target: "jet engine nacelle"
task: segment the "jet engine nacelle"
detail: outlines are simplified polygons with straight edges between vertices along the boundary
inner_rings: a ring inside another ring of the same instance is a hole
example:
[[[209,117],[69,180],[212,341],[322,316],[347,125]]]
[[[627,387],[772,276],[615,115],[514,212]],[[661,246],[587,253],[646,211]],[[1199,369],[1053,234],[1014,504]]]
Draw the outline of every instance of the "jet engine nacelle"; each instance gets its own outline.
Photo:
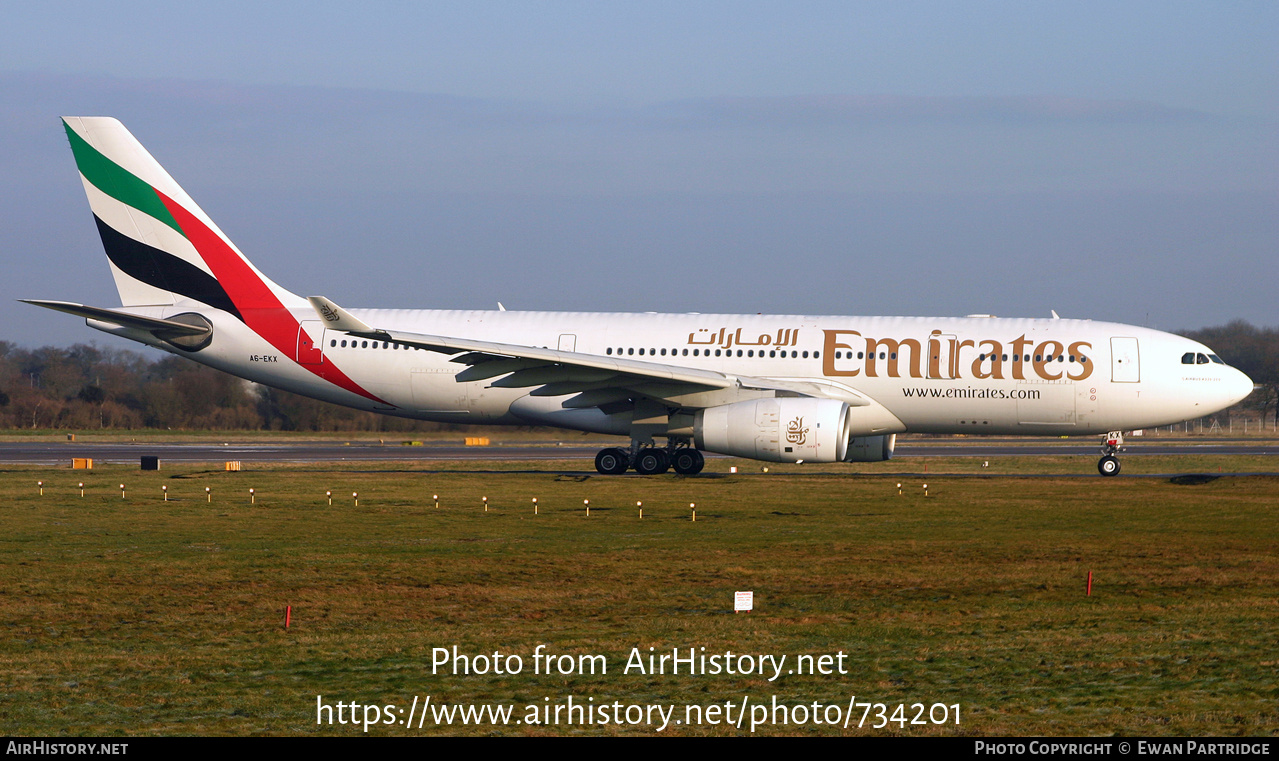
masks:
[[[891,459],[895,446],[896,433],[884,435],[857,437],[851,438],[848,442],[847,451],[843,460],[847,462],[877,462]]]
[[[711,452],[772,462],[838,462],[845,459],[849,442],[850,408],[846,403],[835,400],[785,397],[750,400],[703,409],[696,414],[694,425],[694,438],[697,449]]]

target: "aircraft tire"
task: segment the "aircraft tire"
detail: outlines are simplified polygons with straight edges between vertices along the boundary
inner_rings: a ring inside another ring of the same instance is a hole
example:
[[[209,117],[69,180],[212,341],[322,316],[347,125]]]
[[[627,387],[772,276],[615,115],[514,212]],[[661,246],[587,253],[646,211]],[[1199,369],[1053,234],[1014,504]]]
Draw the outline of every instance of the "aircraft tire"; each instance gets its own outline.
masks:
[[[1101,458],[1098,463],[1098,468],[1100,475],[1108,477],[1115,476],[1120,473],[1121,467],[1119,460],[1115,457],[1111,455],[1106,455]]]
[[[646,448],[641,450],[635,464],[636,471],[643,475],[655,475],[665,473],[670,467],[670,458],[664,450],[653,448]]]
[[[705,463],[704,458],[701,452],[695,449],[685,448],[676,451],[672,459],[671,465],[676,472],[682,475],[694,475],[701,472]]]
[[[614,448],[607,448],[597,453],[595,460],[595,467],[599,473],[607,475],[617,475],[625,473],[629,466],[627,453],[620,449]]]

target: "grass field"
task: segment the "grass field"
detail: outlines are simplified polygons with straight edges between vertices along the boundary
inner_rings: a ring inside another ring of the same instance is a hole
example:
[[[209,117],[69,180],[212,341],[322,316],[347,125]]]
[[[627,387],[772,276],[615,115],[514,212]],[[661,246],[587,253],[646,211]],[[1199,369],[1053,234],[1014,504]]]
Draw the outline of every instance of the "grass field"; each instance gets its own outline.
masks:
[[[926,499],[919,479],[869,475],[836,466],[749,468],[730,476],[722,459],[705,478],[559,476],[555,464],[347,465],[223,472],[194,467],[145,474],[125,465],[85,471],[16,468],[0,473],[0,619],[3,623],[0,731],[6,734],[359,734],[358,726],[316,726],[316,701],[408,706],[411,702],[511,704],[522,720],[526,707],[594,699],[594,704],[674,704],[679,708],[734,702],[799,704],[904,703],[959,705],[960,723],[858,727],[827,726],[760,724],[756,734],[1073,735],[1273,735],[1279,732],[1279,478],[1215,477],[1215,472],[1256,469],[1237,458],[1209,459],[1200,478],[929,477]],[[788,656],[844,653],[845,674],[761,676],[622,673],[630,651],[649,649]],[[652,725],[433,725],[375,726],[369,734],[657,734]],[[525,669],[518,675],[432,673],[433,648],[457,646],[459,653],[520,655]],[[552,654],[605,655],[608,674],[532,674],[536,646]],[[1058,458],[1000,458],[998,468],[1027,474],[1065,470]],[[663,734],[748,734],[710,720],[665,728]],[[1124,472],[1163,472],[1160,458],[1128,458]],[[736,590],[754,591],[754,613],[731,612]]]

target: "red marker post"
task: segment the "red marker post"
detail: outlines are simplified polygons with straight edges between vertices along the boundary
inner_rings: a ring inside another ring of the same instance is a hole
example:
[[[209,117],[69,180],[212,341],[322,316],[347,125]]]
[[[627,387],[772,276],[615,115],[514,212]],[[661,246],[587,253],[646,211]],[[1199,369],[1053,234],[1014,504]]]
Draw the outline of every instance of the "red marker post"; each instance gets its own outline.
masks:
[[[1091,596],[1092,579],[1093,577],[1092,571],[1089,571],[1088,574],[1087,579],[1086,596]]]
[[[286,630],[289,629],[291,621],[291,605],[286,605],[286,613],[285,622]]]

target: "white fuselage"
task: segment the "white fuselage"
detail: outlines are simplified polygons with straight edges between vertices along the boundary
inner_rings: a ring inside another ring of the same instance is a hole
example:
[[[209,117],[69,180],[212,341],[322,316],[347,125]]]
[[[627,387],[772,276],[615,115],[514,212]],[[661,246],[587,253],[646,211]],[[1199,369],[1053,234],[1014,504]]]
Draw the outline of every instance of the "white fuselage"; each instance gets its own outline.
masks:
[[[1180,336],[1122,324],[1064,319],[1031,319],[603,313],[352,309],[350,313],[382,329],[492,341],[752,376],[820,384],[830,396],[861,403],[858,433],[941,433],[1043,435],[1093,434],[1165,425],[1210,414],[1242,400],[1253,388],[1247,376],[1215,359],[1207,347]],[[564,397],[530,396],[531,388],[504,388],[493,379],[459,383],[456,375],[467,368],[446,354],[360,338],[325,328],[312,310],[293,313],[320,351],[283,353],[228,314],[198,306],[215,323],[213,344],[195,354],[183,353],[143,332],[89,321],[91,325],[188,357],[251,380],[340,404],[402,417],[458,423],[543,424],[608,433],[627,434],[631,417],[592,410],[564,410]],[[358,395],[324,380],[325,369],[336,368],[377,399]],[[699,407],[751,398],[750,393],[719,390],[696,401]],[[168,318],[192,307],[150,309],[152,316]]]

